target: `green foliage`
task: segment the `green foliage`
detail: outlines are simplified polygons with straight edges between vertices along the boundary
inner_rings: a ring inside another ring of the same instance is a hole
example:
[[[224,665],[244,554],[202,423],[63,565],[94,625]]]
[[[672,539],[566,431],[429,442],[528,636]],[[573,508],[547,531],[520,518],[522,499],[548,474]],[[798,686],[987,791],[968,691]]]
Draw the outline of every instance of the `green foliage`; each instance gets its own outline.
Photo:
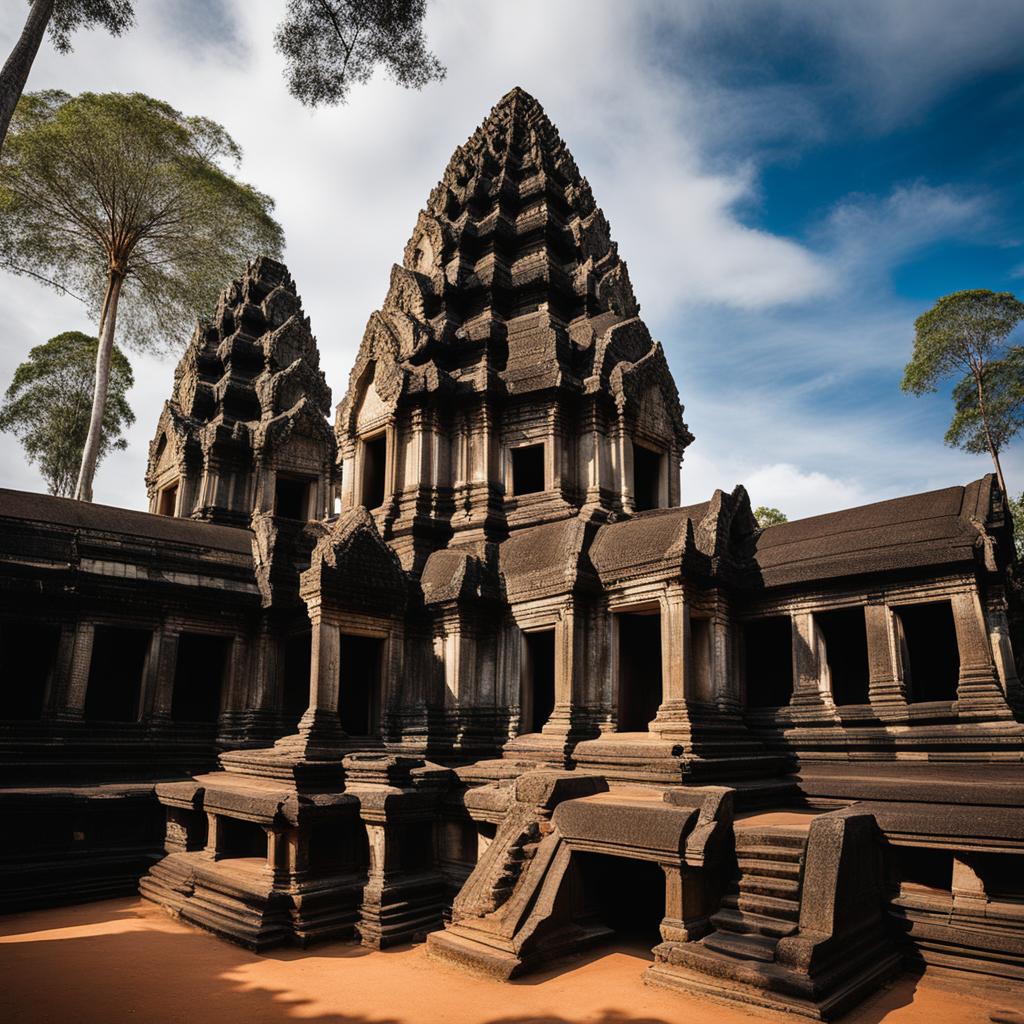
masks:
[[[981,384],[984,397],[987,427],[981,416],[977,382],[973,375],[968,375],[957,384],[953,391],[955,413],[945,438],[947,444],[977,454],[989,452],[989,441],[998,453],[1024,428],[1024,347],[1011,345],[1004,358],[988,362],[981,372]]]
[[[54,46],[61,54],[71,51],[71,35],[77,28],[101,26],[113,35],[118,36],[134,24],[133,3],[128,0],[56,0],[49,25],[49,35]]]
[[[1024,559],[1024,492],[1017,499],[1007,498],[1007,504],[1011,515],[1014,537],[1014,545],[1018,559]]]
[[[98,340],[80,332],[72,331],[59,334],[42,345],[32,348],[26,361],[18,366],[0,409],[0,430],[13,433],[21,442],[29,460],[38,466],[52,495],[70,495],[73,491],[89,426]],[[113,450],[124,450],[127,441],[119,435],[136,419],[125,398],[134,381],[131,366],[123,353],[115,347],[112,352],[110,387],[103,420],[99,458]]]
[[[980,289],[956,292],[940,298],[932,309],[920,316],[915,322],[915,341],[911,360],[906,366],[901,386],[904,390],[916,395],[936,391],[940,382],[952,375],[979,372],[989,360],[999,357],[1002,344],[1024,316],[1024,304],[1010,293],[998,293]]]
[[[788,517],[782,512],[776,508],[763,506],[759,506],[752,512],[758,524],[762,529],[775,525],[788,522]]]
[[[427,0],[289,0],[285,18],[275,31],[275,46],[286,59],[286,77],[290,92],[305,105],[345,104],[352,82],[366,84],[378,66],[382,66],[396,83],[404,87],[419,89],[431,81],[443,79],[447,70],[428,49],[422,26]]]
[[[279,255],[283,240],[270,198],[236,179],[223,165],[238,163],[242,151],[221,126],[205,118],[185,116],[167,104],[141,94],[84,93],[74,98],[57,90],[24,95],[18,105],[0,162],[0,262],[12,271],[41,278],[59,288],[87,296],[94,313],[100,318],[111,273],[123,275],[121,341],[140,348],[180,344],[198,314],[214,307],[223,280],[241,272],[248,260],[260,253]]]

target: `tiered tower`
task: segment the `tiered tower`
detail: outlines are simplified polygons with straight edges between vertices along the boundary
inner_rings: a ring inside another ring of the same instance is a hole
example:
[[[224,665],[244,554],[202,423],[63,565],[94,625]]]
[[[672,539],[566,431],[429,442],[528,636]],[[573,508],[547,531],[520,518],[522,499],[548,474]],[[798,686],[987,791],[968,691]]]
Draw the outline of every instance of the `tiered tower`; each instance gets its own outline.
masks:
[[[286,266],[262,256],[223,291],[212,321],[199,324],[176,370],[173,394],[164,407],[150,451],[146,477],[151,512],[248,527],[254,514],[267,513],[301,522],[322,517],[332,511],[335,444],[327,420],[332,394],[320,369],[317,345]]]
[[[507,94],[452,159],[418,219],[401,266],[394,266],[385,306],[370,317],[335,426],[343,478],[342,506],[367,506],[405,566],[418,571],[430,552],[449,543],[504,539],[516,528],[578,515],[603,522],[642,509],[679,504],[678,466],[690,436],[663,351],[642,322],[627,271],[586,180],[538,102],[518,87]]]

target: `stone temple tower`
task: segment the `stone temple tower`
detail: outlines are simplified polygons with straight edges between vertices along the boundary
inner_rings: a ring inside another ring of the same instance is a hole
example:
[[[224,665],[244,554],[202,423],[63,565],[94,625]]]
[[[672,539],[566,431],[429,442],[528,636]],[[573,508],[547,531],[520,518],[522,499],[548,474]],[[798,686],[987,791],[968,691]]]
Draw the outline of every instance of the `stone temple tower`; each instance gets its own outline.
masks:
[[[505,95],[463,147],[458,148],[419,216],[400,266],[394,266],[384,307],[371,315],[335,423],[344,507],[365,506],[404,565],[418,572],[431,552],[448,544],[503,540],[518,528],[574,517],[607,522],[636,511],[679,504],[678,469],[684,449],[691,439],[661,345],[652,339],[641,318],[626,269],[586,180],[538,102],[518,87]]]
[[[335,444],[326,418],[332,395],[320,368],[318,348],[286,266],[262,256],[223,291],[212,320],[199,325],[177,368],[172,398],[164,406],[150,450],[146,479],[151,512],[248,527],[254,514],[264,513],[303,522],[325,516],[332,509]]]

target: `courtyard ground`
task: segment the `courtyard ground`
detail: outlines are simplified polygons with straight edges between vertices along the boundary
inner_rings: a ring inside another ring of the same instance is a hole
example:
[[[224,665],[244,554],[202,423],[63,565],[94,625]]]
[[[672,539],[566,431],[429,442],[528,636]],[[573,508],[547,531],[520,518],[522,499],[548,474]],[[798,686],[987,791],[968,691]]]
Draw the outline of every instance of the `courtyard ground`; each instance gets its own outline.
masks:
[[[644,986],[640,976],[650,956],[626,945],[609,946],[550,971],[506,984],[477,978],[428,959],[422,945],[375,953],[353,944],[329,943],[305,952],[290,949],[257,956],[172,919],[152,905],[134,898],[0,917],[0,1021],[12,1024],[113,1024],[136,1021],[148,1024],[275,1024],[300,1021],[322,1024],[737,1024],[795,1019]],[[1020,1004],[1021,992],[990,988],[971,977],[903,977],[844,1019],[844,1024],[984,1024],[994,1010]]]

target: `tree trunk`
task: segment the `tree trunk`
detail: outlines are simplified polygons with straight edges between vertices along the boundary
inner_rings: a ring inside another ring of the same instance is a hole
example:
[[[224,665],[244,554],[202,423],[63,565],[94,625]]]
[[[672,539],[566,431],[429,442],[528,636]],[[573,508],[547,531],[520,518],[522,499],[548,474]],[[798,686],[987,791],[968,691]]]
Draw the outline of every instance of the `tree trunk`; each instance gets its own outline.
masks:
[[[100,451],[103,421],[108,390],[118,300],[124,274],[112,268],[109,273],[107,292],[104,304],[105,313],[97,351],[93,399],[89,430],[82,455],[82,460],[75,495],[77,499],[91,502],[93,495],[93,482]]]
[[[986,441],[996,472],[998,482],[1004,496],[1008,496],[1002,470],[998,452],[994,444],[990,431],[984,397],[982,381],[982,375],[980,371],[974,371],[975,381],[980,413],[983,425]]]
[[[3,145],[14,110],[21,96],[31,68],[52,14],[55,0],[34,0],[20,37],[11,52],[0,74],[0,150]]]

